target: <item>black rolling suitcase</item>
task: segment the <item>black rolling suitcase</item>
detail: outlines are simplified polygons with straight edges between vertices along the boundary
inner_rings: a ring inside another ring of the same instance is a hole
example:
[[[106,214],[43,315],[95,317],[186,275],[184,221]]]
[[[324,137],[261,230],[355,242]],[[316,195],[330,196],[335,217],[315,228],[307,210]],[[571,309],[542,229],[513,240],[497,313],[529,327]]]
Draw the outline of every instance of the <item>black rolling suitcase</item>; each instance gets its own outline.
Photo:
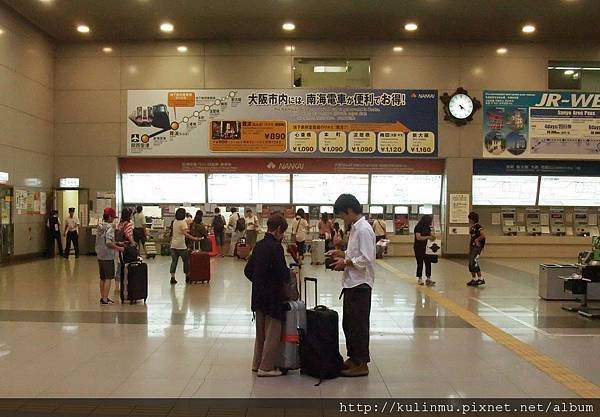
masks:
[[[342,371],[343,359],[339,351],[339,317],[337,312],[322,305],[316,305],[315,309],[307,309],[306,314],[306,330],[302,333],[300,345],[301,373],[314,377],[319,379],[319,385],[322,379],[332,379],[338,377]],[[314,283],[315,287],[315,304],[318,304],[317,279],[305,277],[305,299],[307,299],[307,282],[310,281]]]
[[[121,274],[121,281],[120,292],[121,302],[129,301],[133,304],[137,302],[137,300],[144,300],[145,304],[148,296],[148,271],[147,264],[138,260],[138,262],[126,263],[124,269]]]

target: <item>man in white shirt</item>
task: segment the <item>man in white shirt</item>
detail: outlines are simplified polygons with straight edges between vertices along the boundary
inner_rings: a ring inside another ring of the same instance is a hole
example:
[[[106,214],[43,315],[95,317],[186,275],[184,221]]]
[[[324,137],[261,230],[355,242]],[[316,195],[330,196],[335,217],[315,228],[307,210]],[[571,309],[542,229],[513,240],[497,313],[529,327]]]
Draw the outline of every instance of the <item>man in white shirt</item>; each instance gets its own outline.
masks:
[[[351,224],[349,236],[347,251],[335,250],[327,252],[327,256],[335,257],[334,270],[343,271],[343,328],[346,339],[348,358],[344,363],[342,376],[352,377],[365,376],[369,374],[368,363],[370,359],[369,347],[370,325],[371,295],[374,282],[374,264],[376,256],[375,235],[371,226],[362,214],[362,205],[352,194],[341,194],[334,204],[334,212],[343,219],[345,224]]]
[[[78,218],[75,214],[75,208],[72,207],[68,209],[69,216],[65,220],[65,229],[64,233],[66,237],[66,249],[63,255],[67,260],[70,254],[71,242],[73,243],[76,258],[79,258],[78,232],[79,222]]]

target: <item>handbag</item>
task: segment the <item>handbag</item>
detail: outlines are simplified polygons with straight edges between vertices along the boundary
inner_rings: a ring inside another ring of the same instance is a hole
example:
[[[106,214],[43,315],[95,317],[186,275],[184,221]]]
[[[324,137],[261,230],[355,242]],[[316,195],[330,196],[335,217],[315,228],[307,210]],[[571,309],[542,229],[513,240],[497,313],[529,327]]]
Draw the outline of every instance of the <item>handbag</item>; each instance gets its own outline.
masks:
[[[432,263],[438,263],[438,259],[442,252],[441,249],[441,240],[437,239],[433,241],[427,241],[427,244],[425,254],[427,259]]]

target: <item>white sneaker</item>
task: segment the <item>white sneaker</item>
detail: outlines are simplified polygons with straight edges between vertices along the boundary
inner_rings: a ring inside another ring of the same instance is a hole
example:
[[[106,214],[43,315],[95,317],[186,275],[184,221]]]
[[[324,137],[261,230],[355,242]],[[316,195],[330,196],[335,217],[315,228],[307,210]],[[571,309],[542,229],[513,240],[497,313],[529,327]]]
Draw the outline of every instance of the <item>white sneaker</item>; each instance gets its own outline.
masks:
[[[276,369],[275,369],[271,371],[265,371],[261,369],[259,369],[257,375],[259,377],[277,377],[282,375],[283,374],[280,370]]]
[[[423,285],[423,281],[422,278],[418,278],[418,282],[417,280],[418,285]]]

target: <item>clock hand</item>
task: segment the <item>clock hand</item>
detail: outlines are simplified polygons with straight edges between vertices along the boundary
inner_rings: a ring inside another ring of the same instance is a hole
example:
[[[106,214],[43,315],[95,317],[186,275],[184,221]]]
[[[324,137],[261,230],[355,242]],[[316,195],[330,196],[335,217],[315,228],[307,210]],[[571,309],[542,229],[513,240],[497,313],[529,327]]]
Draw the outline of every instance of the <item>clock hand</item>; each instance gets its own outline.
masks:
[[[463,110],[464,110],[464,107],[461,105],[458,106]]]

